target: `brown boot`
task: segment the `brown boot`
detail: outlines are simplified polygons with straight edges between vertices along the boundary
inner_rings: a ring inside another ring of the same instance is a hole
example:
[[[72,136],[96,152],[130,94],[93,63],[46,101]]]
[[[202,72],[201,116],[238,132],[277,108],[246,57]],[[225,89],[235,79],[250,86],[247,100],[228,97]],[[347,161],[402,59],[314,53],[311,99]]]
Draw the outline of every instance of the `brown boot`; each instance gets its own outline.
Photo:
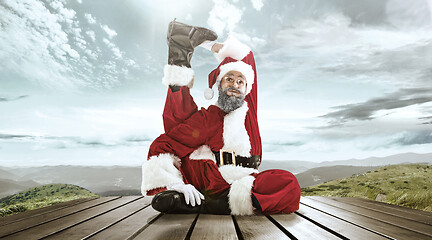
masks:
[[[167,40],[169,48],[168,64],[173,65],[191,67],[190,63],[195,47],[207,40],[212,41],[217,40],[217,34],[210,30],[205,28],[193,26],[178,22],[175,19],[169,24],[167,36]]]

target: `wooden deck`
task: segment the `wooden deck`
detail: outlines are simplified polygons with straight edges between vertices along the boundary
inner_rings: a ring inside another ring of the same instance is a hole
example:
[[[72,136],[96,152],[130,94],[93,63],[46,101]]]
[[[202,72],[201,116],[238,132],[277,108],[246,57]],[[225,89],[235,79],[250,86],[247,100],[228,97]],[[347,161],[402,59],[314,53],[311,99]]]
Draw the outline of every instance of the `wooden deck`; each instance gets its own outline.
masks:
[[[409,209],[358,198],[342,198],[302,197],[300,209],[292,214],[288,214],[245,216],[241,217],[200,214],[179,215],[161,214],[151,208],[149,198],[135,196],[131,197],[106,197],[95,199],[81,199],[19,214],[0,218],[0,239],[135,239],[279,239],[411,239],[432,239],[432,213]]]

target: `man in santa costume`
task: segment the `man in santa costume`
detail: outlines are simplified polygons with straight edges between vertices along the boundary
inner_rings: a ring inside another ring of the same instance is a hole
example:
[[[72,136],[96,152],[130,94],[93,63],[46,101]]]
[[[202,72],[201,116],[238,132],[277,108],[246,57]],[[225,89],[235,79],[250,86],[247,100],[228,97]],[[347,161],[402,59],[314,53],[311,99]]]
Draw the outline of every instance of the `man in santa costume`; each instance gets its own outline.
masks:
[[[162,82],[169,87],[163,114],[165,133],[159,136],[150,146],[147,160],[142,167],[142,194],[148,196],[155,195],[152,201],[153,208],[164,213],[200,213],[246,215],[250,215],[259,210],[265,214],[294,212],[299,208],[300,188],[295,175],[283,170],[269,170],[261,172],[257,170],[261,162],[262,148],[257,118],[257,79],[256,68],[253,54],[248,46],[229,36],[225,43],[215,43],[217,36],[212,30],[187,25],[174,20],[169,25],[167,38],[169,49],[168,63],[165,67]],[[213,95],[212,87],[216,84],[219,94],[217,102],[206,109],[202,108],[199,110],[190,93],[194,79],[194,72],[191,68],[190,62],[194,49],[198,45],[214,51],[220,63],[208,76],[209,88],[205,92],[206,99],[211,99]]]

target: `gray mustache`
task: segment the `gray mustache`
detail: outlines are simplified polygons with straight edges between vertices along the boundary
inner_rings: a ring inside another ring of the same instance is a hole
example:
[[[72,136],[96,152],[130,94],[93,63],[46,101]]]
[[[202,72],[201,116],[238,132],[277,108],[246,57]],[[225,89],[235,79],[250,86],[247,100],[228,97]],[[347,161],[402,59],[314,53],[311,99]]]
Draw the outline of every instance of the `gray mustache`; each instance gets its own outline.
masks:
[[[225,89],[224,92],[227,92],[231,90],[235,91],[239,93],[241,93],[240,90],[234,87],[229,87]]]

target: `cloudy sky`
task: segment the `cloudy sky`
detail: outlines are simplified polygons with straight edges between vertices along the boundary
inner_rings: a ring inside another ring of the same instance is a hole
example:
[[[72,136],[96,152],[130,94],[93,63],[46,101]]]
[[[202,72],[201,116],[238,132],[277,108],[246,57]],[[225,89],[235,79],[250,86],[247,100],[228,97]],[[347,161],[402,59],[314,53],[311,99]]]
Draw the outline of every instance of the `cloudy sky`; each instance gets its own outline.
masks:
[[[257,63],[259,88],[259,123],[263,141],[264,159],[279,160],[304,160],[316,162],[389,155],[408,152],[424,153],[432,152],[432,0],[384,0],[380,1],[312,0],[216,0],[210,1],[188,0],[165,0],[155,1],[137,0],[117,1],[95,0],[1,0],[0,8],[0,166],[26,166],[68,164],[101,165],[140,165],[146,158],[148,146],[163,130],[161,117],[166,89],[161,83],[162,71],[167,59],[166,31],[169,21],[175,18],[186,23],[210,28],[217,32],[222,43],[230,33],[253,48]],[[206,107],[216,100],[206,101],[203,96],[208,73],[218,65],[213,55],[204,49],[197,49],[191,62],[197,76],[192,93],[198,105]]]

